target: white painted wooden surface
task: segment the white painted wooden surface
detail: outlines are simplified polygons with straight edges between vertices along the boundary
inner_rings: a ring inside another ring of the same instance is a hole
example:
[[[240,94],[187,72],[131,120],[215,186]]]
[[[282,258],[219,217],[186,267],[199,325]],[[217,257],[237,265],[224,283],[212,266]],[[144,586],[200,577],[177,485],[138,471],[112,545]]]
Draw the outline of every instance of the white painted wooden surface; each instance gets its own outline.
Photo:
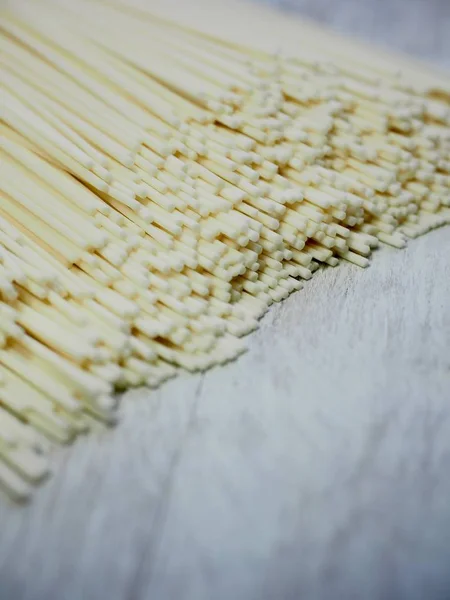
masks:
[[[39,491],[30,507],[20,508],[0,502],[0,600],[310,600],[446,600],[450,595],[450,227],[412,242],[404,252],[386,248],[375,253],[372,266],[364,271],[348,265],[318,273],[301,291],[270,311],[258,332],[249,338],[250,351],[235,363],[199,376],[184,375],[155,392],[140,390],[125,395],[120,427],[85,439],[55,456],[55,476]]]

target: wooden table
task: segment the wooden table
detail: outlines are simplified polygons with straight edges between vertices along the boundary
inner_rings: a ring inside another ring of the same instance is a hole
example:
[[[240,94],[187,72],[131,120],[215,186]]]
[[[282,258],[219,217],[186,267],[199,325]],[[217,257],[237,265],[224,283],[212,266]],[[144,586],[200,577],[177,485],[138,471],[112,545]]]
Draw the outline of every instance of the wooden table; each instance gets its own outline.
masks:
[[[198,376],[184,375],[155,392],[140,389],[127,394],[122,404],[122,422],[116,430],[100,432],[55,455],[55,475],[38,493],[30,506],[20,508],[0,502],[0,600],[382,600],[446,600],[450,595],[450,231],[447,227],[411,243],[405,251],[384,248],[374,254],[373,265],[365,271],[347,264],[318,273],[302,290],[268,312],[259,331],[249,338],[249,352],[234,363]],[[342,9],[353,2],[336,2]]]

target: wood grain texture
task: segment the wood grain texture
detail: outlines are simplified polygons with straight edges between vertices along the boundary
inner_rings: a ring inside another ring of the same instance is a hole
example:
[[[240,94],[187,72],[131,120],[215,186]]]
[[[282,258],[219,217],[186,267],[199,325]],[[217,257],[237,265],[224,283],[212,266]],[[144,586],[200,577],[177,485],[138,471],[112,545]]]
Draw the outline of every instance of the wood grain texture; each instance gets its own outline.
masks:
[[[0,503],[0,600],[232,600],[444,600],[450,597],[450,233],[448,227],[411,242],[405,251],[384,248],[375,253],[372,266],[365,271],[347,264],[321,272],[280,306],[273,307],[249,342],[249,352],[235,363],[199,376],[184,375],[155,392],[138,390],[125,395],[120,427],[87,438],[55,455],[55,474],[25,509]],[[335,3],[335,20],[352,2]],[[301,2],[311,12],[321,1]]]

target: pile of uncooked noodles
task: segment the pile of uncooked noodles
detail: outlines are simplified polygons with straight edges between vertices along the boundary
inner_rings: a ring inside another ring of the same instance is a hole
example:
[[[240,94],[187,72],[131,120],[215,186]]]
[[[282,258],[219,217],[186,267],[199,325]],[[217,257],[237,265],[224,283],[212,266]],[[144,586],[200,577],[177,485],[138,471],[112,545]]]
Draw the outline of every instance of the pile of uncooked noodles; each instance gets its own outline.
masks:
[[[22,498],[48,473],[47,452],[53,443],[65,443],[91,428],[95,421],[114,421],[115,390],[139,385],[156,386],[183,368],[193,372],[230,360],[245,349],[241,337],[253,330],[270,304],[285,298],[322,265],[337,266],[342,259],[365,268],[379,242],[400,248],[411,238],[449,221],[450,144],[449,83],[420,69],[413,75],[396,71],[383,59],[365,64],[363,56],[328,56],[300,47],[295,58],[271,55],[218,40],[156,17],[111,4],[80,0],[73,9],[42,1],[24,2],[0,15],[1,102],[0,111],[0,482],[15,498]]]

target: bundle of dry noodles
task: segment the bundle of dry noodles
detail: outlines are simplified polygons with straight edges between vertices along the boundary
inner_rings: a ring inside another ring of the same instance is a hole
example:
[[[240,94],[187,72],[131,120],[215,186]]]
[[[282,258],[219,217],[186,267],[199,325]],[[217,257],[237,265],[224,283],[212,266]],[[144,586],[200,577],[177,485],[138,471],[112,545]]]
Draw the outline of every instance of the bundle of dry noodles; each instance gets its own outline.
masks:
[[[270,304],[286,298],[322,265],[336,266],[342,260],[366,267],[373,248],[382,242],[402,249],[406,240],[450,220],[450,84],[421,71],[393,70],[380,59],[363,67],[347,53],[330,56],[305,42],[294,58],[270,54],[237,45],[119,5],[82,0],[73,9],[41,0],[21,3],[0,16],[1,95],[0,126],[0,482],[15,498],[23,498],[48,472],[46,454],[53,443],[65,443],[91,428],[95,421],[114,422],[115,390],[139,385],[156,386],[182,368],[195,371],[230,360],[245,349],[241,337],[253,330]]]

